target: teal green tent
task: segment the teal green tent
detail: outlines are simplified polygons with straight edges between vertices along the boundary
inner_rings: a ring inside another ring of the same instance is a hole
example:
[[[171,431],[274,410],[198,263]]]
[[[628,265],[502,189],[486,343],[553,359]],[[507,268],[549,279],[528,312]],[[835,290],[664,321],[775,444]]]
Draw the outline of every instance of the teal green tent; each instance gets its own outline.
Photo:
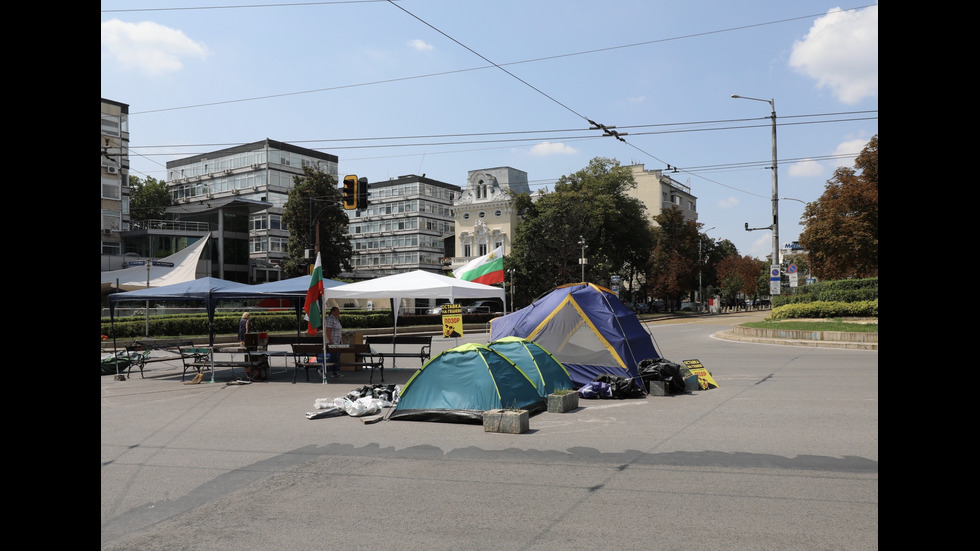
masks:
[[[446,351],[433,358],[417,371],[402,388],[395,407],[389,418],[393,420],[413,420],[470,423],[482,423],[483,412],[488,410],[512,408],[525,409],[534,414],[547,408],[545,399],[540,395],[531,378],[507,357],[485,345],[470,343]]]
[[[532,379],[540,396],[545,396],[557,390],[573,389],[574,385],[567,370],[552,354],[539,344],[529,340],[518,337],[505,337],[492,342],[487,346],[503,354],[514,363]]]

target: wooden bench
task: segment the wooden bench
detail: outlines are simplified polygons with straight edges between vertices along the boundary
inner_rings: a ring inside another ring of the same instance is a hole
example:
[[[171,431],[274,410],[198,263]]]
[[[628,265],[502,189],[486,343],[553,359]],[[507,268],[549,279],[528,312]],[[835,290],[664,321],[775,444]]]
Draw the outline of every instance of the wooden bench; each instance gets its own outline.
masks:
[[[172,357],[154,358],[149,355],[154,350],[168,351],[178,355],[180,347],[189,347],[193,346],[193,341],[182,341],[143,340],[145,341],[135,341],[126,347],[127,352],[129,352],[130,363],[127,369],[127,378],[129,378],[132,369],[134,365],[139,368],[141,377],[145,379],[143,371],[145,364],[155,362],[172,360]]]
[[[372,347],[371,355],[375,357],[386,358],[418,358],[423,364],[430,359],[432,335],[373,335],[365,337],[365,341],[368,346]],[[398,351],[398,345],[412,345],[421,347],[416,351]],[[372,349],[376,345],[389,345],[393,348],[391,352],[379,352]]]
[[[210,367],[211,349],[206,346],[196,347],[192,345],[187,347],[180,347],[179,350],[183,366],[181,381],[184,381],[188,369],[192,369],[200,373],[206,367]]]
[[[183,366],[182,382],[185,378],[186,372],[191,369],[200,373],[205,368],[215,368],[224,367],[231,368],[233,378],[235,368],[254,369],[259,373],[261,369],[267,369],[268,365],[267,358],[260,356],[250,356],[248,349],[241,347],[212,348],[205,346],[192,346],[179,348]],[[215,353],[232,354],[242,354],[242,360],[214,360]]]
[[[309,358],[315,358],[324,352],[324,346],[320,343],[291,343],[296,367],[293,380],[295,384],[299,368],[305,369],[307,381],[309,381],[309,369],[319,369],[329,367],[371,367],[371,381],[376,368],[383,368],[383,361],[360,361],[366,356],[371,358],[372,354],[369,346],[365,344],[333,345],[326,345],[326,352],[331,355],[331,360],[339,358],[340,354],[354,354],[355,362],[345,362],[333,361],[327,362],[309,361]]]

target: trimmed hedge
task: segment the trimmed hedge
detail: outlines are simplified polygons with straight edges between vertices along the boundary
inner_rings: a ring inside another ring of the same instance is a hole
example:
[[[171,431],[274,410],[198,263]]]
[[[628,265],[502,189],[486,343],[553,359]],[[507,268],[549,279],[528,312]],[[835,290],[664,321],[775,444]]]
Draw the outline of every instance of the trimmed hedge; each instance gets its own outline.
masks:
[[[774,308],[768,318],[773,320],[782,319],[807,318],[878,317],[878,299],[870,301],[847,302],[835,301],[815,301],[807,303],[790,304]]]
[[[841,302],[845,303],[875,301],[878,299],[878,278],[841,280],[820,282],[796,288],[795,294],[789,295],[777,295],[772,298],[774,308],[786,305],[819,302]]]
[[[208,336],[208,321],[206,313],[151,316],[149,322],[149,337]],[[295,312],[273,312],[251,311],[251,326],[254,331],[276,333],[286,333],[306,330],[306,322],[300,319],[298,328]],[[376,328],[392,328],[393,322],[391,311],[352,311],[341,313],[341,322],[345,330]],[[115,319],[114,326],[107,317],[101,319],[101,334],[112,337],[114,327],[116,339],[136,339],[146,336],[147,328],[146,319],[140,315]],[[215,335],[237,335],[240,313],[217,313],[214,320]],[[441,315],[401,315],[398,319],[398,327],[427,326],[441,326],[442,320]],[[496,314],[468,314],[464,316],[465,323],[487,323]]]

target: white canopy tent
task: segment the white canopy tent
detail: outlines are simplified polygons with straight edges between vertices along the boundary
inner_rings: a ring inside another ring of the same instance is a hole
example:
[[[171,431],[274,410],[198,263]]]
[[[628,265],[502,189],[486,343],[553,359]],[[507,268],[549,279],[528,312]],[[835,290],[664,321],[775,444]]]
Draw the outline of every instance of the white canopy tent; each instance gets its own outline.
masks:
[[[445,299],[452,302],[458,299],[483,298],[498,298],[503,302],[506,293],[502,288],[458,279],[426,271],[416,270],[325,289],[324,294],[326,299],[391,299],[396,328],[398,309],[395,305],[402,299]]]
[[[324,299],[390,299],[392,308],[394,322],[393,333],[397,335],[398,304],[403,299],[445,299],[453,302],[458,299],[479,298],[499,298],[503,304],[505,293],[503,288],[462,280],[426,271],[416,270],[335,287],[324,290]]]
[[[131,291],[143,289],[160,287],[192,281],[197,279],[196,272],[200,258],[209,240],[209,235],[173,255],[164,258],[151,260],[149,268],[145,265],[105,272],[101,272],[101,285],[103,290],[114,289],[121,291]]]

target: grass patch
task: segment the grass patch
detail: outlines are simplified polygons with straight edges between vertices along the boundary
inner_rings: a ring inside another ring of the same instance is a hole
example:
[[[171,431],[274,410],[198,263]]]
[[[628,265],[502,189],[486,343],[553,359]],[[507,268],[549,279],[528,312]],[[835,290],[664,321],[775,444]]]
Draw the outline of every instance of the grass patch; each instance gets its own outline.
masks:
[[[771,321],[751,322],[742,324],[743,326],[752,328],[763,329],[797,330],[806,331],[827,331],[850,332],[869,332],[878,333],[878,323],[864,323],[848,322],[841,320],[809,321],[788,320],[783,321]]]

